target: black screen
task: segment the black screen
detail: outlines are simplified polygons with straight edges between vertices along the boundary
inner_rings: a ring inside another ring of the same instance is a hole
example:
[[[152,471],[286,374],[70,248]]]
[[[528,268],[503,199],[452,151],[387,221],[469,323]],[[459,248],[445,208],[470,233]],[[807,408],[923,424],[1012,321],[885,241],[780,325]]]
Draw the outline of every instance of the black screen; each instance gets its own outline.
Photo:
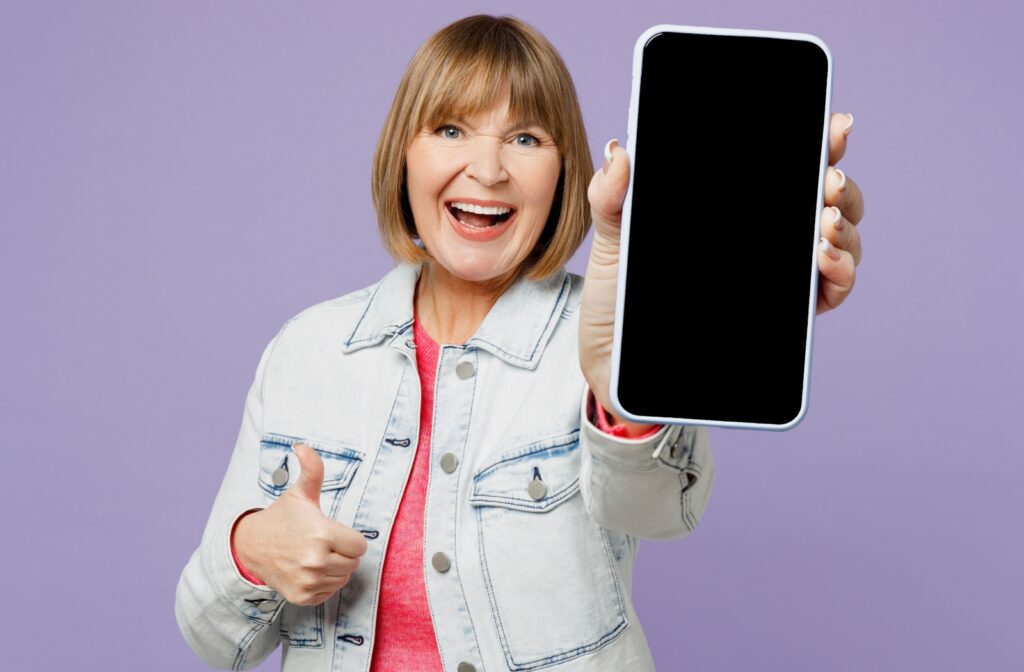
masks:
[[[828,56],[813,42],[775,38],[664,32],[649,39],[644,48],[636,126],[628,249],[617,396],[624,410],[635,415],[745,423],[786,424],[799,416],[802,402],[816,245],[815,231],[827,101]]]

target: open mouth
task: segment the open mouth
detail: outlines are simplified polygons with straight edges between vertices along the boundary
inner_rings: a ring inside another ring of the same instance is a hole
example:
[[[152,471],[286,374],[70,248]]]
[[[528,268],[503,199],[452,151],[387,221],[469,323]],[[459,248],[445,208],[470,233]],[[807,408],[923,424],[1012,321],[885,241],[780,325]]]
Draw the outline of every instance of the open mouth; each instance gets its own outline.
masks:
[[[456,206],[452,203],[445,203],[446,207],[453,217],[465,225],[470,227],[484,229],[499,225],[512,217],[516,213],[516,208],[511,208],[504,212],[495,213],[486,211],[502,210],[504,208],[476,208],[476,212],[461,208]]]

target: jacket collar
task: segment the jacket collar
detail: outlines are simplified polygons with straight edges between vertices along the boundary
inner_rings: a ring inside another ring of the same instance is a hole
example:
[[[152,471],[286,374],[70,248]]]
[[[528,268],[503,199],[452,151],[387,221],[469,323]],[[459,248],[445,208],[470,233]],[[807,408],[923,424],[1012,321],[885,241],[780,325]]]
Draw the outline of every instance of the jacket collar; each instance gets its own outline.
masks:
[[[473,336],[466,341],[465,347],[477,346],[513,365],[528,369],[535,368],[568,300],[572,280],[563,266],[560,270],[544,280],[536,281],[520,276],[499,298]],[[380,343],[386,336],[396,337],[409,331],[413,321],[413,298],[417,279],[422,268],[422,263],[401,262],[384,276],[374,287],[362,313],[343,345],[343,352],[347,353]]]

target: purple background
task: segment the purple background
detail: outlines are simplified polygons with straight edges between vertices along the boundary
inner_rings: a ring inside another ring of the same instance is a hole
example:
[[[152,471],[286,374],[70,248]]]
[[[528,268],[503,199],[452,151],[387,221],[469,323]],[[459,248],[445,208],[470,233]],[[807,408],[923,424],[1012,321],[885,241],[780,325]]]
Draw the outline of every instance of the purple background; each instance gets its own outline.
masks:
[[[1021,193],[1017,154],[1021,144],[1020,3],[974,3],[974,9],[920,1],[410,3],[288,2],[26,2],[0,8],[0,175],[3,453],[1,669],[204,670],[178,632],[173,611],[175,584],[198,540],[239,429],[244,399],[263,345],[299,309],[372,283],[392,266],[377,237],[368,181],[373,150],[397,84],[414,50],[436,29],[472,12],[511,13],[533,24],[557,46],[575,77],[596,162],[607,139],[626,135],[632,44],[645,27],[662,22],[808,32],[825,39],[835,58],[833,109],[857,117],[842,166],[865,192],[864,257],[852,297],[816,323],[810,414],[794,431],[780,433],[711,429],[719,477],[701,526],[685,540],[642,543],[635,575],[635,600],[660,670],[1024,670],[1021,451],[1016,429],[1022,398],[1022,228],[1009,197]],[[738,200],[734,212],[743,259],[765,235],[755,205]],[[771,157],[758,155],[759,117],[751,104],[749,156],[736,157],[738,182],[772,169]],[[590,238],[568,268],[584,273]],[[260,669],[279,669],[277,652]]]

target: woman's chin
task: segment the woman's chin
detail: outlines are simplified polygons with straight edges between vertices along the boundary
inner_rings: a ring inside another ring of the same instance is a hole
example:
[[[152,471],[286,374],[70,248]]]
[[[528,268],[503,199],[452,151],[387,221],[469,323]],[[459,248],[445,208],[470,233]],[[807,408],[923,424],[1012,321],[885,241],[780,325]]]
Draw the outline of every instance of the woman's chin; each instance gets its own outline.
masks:
[[[451,275],[465,281],[478,283],[491,280],[507,274],[512,270],[504,260],[500,260],[488,255],[466,255],[453,262],[434,258]]]

